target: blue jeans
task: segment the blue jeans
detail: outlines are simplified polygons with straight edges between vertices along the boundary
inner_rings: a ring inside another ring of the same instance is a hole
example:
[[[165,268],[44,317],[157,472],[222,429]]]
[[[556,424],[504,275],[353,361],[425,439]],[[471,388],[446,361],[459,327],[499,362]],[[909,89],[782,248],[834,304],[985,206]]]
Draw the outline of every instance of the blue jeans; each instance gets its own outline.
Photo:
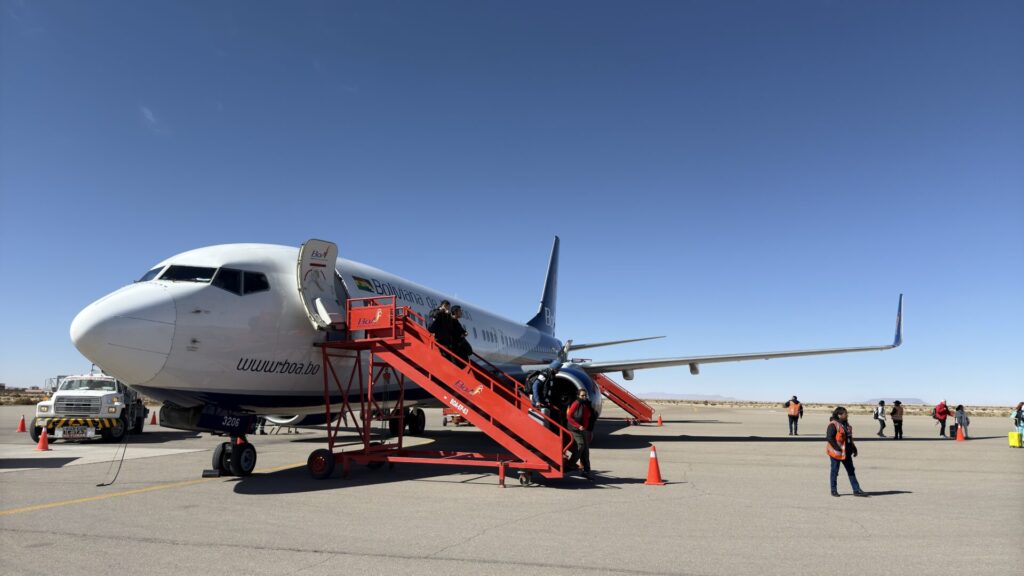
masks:
[[[847,472],[851,486],[855,492],[862,491],[855,475],[855,469],[852,456],[848,455],[845,460],[839,460],[829,457],[830,463],[830,487],[833,492],[837,491],[837,480],[840,464],[844,466]]]

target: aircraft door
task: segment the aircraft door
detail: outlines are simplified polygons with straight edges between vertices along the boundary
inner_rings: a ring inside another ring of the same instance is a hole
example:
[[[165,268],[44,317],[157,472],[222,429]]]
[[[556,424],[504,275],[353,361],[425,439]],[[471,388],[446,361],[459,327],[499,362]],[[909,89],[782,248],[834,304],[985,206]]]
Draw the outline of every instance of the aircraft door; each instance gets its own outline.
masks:
[[[339,295],[336,289],[337,279],[336,266],[338,250],[336,244],[322,240],[310,239],[300,247],[296,273],[297,286],[307,317],[315,329],[322,330],[344,322],[343,308],[339,301]]]

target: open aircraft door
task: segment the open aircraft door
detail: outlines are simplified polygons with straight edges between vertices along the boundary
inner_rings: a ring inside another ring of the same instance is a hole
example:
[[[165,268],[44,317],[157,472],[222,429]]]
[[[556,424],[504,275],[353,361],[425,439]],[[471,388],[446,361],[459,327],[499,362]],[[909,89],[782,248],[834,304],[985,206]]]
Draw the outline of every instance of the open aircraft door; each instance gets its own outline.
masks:
[[[306,242],[300,247],[296,275],[298,289],[300,297],[308,318],[316,329],[321,330],[339,326],[345,322],[344,309],[341,305],[336,287],[345,288],[337,279],[336,268],[338,249],[335,243],[312,239]]]

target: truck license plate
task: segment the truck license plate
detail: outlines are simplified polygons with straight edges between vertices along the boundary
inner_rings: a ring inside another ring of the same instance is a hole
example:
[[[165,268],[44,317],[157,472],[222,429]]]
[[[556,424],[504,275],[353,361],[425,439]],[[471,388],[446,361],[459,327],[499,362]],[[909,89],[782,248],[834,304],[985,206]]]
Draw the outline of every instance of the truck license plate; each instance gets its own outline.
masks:
[[[55,438],[72,439],[82,439],[94,437],[95,432],[93,427],[87,426],[68,426],[55,429]]]

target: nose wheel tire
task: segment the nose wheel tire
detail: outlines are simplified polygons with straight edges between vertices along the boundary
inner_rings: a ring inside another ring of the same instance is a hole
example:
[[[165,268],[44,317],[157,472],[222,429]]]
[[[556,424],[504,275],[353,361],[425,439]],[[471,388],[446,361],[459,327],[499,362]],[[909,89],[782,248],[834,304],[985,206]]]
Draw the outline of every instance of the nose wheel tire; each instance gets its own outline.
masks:
[[[212,457],[212,468],[223,475],[227,475],[231,474],[230,467],[231,444],[227,442],[223,442],[214,449]]]
[[[326,479],[332,475],[335,465],[335,458],[332,452],[326,449],[317,449],[311,453],[307,461],[307,468],[313,479]]]
[[[245,443],[231,446],[230,463],[230,470],[233,475],[242,477],[251,475],[256,466],[257,453],[255,447],[246,441]]]

